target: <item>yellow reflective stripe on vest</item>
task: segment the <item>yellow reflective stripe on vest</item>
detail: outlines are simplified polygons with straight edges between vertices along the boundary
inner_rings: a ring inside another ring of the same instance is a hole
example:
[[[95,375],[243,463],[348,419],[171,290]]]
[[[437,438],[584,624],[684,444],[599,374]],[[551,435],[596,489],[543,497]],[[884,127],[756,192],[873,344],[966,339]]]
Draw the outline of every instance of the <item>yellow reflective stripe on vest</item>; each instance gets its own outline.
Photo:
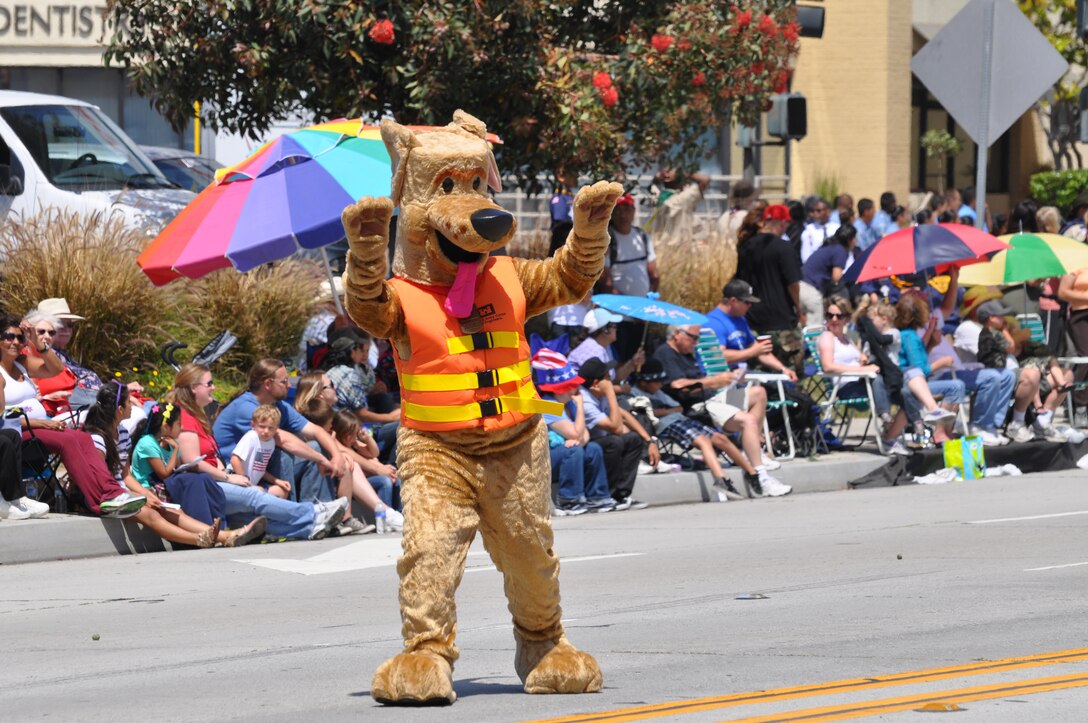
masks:
[[[518,332],[504,331],[496,331],[494,332],[483,332],[451,338],[447,339],[448,350],[450,354],[457,354],[480,350],[484,350],[496,348],[520,348],[520,336]]]
[[[405,417],[423,422],[441,423],[446,422],[462,422],[501,414],[505,412],[518,412],[524,414],[546,413],[561,416],[564,406],[558,402],[548,401],[532,398],[533,387],[531,383],[521,387],[516,395],[506,395],[481,402],[462,405],[423,405],[410,402],[402,402],[402,412]]]
[[[478,372],[439,374],[401,374],[401,388],[413,391],[459,391],[493,387],[513,382],[518,382],[531,375],[531,366],[529,361],[524,361],[506,367]]]

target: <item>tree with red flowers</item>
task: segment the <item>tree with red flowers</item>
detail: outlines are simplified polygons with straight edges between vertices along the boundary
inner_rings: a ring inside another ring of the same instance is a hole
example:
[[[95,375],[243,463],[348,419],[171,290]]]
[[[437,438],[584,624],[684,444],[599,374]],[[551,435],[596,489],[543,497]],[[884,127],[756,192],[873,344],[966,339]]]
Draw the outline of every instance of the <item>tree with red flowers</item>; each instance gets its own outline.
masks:
[[[734,120],[752,123],[772,93],[784,89],[798,40],[792,0],[632,0],[604,3],[593,0],[475,0],[471,2],[430,1],[222,0],[180,4],[175,0],[108,0],[109,14],[118,31],[109,40],[107,60],[124,65],[132,84],[179,128],[189,121],[194,100],[201,100],[203,120],[213,126],[260,137],[276,119],[298,112],[320,119],[392,115],[405,124],[445,124],[455,108],[463,108],[485,120],[505,140],[497,155],[504,171],[516,173],[528,188],[536,176],[563,167],[597,176],[614,176],[634,164],[650,168],[666,163],[689,167],[713,150],[707,131]]]

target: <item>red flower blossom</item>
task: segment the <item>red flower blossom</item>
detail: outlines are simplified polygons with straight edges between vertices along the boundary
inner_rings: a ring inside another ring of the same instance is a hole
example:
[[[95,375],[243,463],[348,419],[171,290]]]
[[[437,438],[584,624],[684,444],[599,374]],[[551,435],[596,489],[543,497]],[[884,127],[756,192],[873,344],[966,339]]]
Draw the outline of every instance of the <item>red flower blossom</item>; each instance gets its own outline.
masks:
[[[681,40],[677,42],[677,47],[679,51],[687,51],[691,49],[692,45],[688,40]]]
[[[656,51],[661,52],[665,52],[673,44],[673,37],[666,35],[654,34],[651,40],[651,44]]]
[[[771,16],[763,14],[758,25],[758,30],[769,36],[771,36],[778,32],[779,29],[777,24]]]
[[[619,98],[617,90],[613,87],[603,89],[600,94],[603,104],[607,107],[612,107],[617,103]]]
[[[736,14],[735,21],[735,27],[738,29],[742,29],[746,27],[750,24],[752,17],[752,13],[749,9]]]
[[[751,69],[752,74],[756,75],[760,75],[764,72],[765,68],[764,64],[762,62],[754,63]]]
[[[799,37],[799,26],[797,22],[792,21],[783,26],[782,31],[781,30],[783,36],[788,42],[792,43],[797,41]]]
[[[600,90],[609,89],[612,85],[612,80],[609,74],[603,71],[599,71],[593,75],[592,85]]]
[[[394,28],[392,22],[387,19],[382,19],[374,23],[368,31],[368,35],[370,39],[379,44],[390,45],[394,44]]]
[[[788,91],[789,72],[784,70],[780,72],[775,76],[773,89],[775,93],[784,93]]]
[[[692,79],[692,85],[697,87],[705,85],[706,79],[705,75],[703,71],[697,71],[694,75]]]

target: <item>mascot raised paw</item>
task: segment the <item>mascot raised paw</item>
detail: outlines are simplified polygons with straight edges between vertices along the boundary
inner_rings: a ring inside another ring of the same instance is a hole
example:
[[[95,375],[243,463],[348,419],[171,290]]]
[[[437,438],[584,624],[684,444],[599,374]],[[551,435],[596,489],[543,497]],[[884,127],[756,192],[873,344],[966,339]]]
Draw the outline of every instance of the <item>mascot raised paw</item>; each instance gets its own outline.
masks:
[[[550,465],[543,411],[558,413],[558,405],[540,400],[534,389],[524,325],[527,318],[583,298],[601,273],[608,243],[607,224],[622,187],[605,181],[580,190],[574,202],[574,226],[565,246],[547,260],[530,260],[488,255],[508,243],[516,231],[515,219],[489,199],[488,188],[498,190],[498,174],[482,122],[459,110],[446,128],[416,132],[388,120],[380,128],[393,165],[391,199],[364,198],[344,211],[343,220],[350,246],[344,278],[348,313],[363,330],[392,342],[401,389],[402,413],[397,450],[404,508],[403,554],[398,563],[404,651],[383,663],[374,674],[370,693],[379,703],[407,705],[450,704],[455,700],[451,671],[457,658],[455,593],[463,574],[467,551],[477,532],[503,578],[516,641],[515,669],[528,693],[580,693],[600,690],[603,676],[594,657],[575,648],[564,636],[550,513]],[[388,229],[394,207],[399,207],[392,279],[386,279]]]

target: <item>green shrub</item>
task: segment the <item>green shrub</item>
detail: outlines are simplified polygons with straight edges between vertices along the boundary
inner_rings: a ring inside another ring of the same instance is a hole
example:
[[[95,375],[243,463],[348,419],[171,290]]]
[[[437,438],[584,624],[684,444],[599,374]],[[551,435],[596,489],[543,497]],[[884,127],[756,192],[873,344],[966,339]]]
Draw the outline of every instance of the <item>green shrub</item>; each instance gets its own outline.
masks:
[[[1077,196],[1088,188],[1088,169],[1072,169],[1060,171],[1049,171],[1035,174],[1031,177],[1029,187],[1032,198],[1041,206],[1055,206],[1064,212],[1068,212]]]
[[[69,350],[78,361],[105,376],[119,370],[143,365],[156,358],[168,319],[177,314],[173,290],[155,288],[136,264],[136,257],[148,239],[137,231],[126,228],[118,217],[108,220],[100,215],[81,215],[54,209],[21,223],[5,222],[0,228],[0,267],[5,278],[2,300],[8,312],[22,316],[45,298],[64,297],[73,311],[88,320],[75,324]]]
[[[243,274],[231,269],[217,271],[200,280],[187,283],[183,293],[183,304],[189,315],[180,322],[177,337],[188,343],[194,354],[208,341],[222,330],[230,329],[239,342],[216,364],[226,366],[238,376],[244,376],[254,362],[263,357],[287,358],[296,356],[298,342],[314,307],[313,301],[325,276],[318,265],[309,261],[289,259],[275,264],[263,266]]]
[[[840,177],[836,174],[832,173],[827,175],[821,174],[815,180],[815,184],[814,193],[828,203],[833,205],[835,200],[840,194],[842,183]]]

